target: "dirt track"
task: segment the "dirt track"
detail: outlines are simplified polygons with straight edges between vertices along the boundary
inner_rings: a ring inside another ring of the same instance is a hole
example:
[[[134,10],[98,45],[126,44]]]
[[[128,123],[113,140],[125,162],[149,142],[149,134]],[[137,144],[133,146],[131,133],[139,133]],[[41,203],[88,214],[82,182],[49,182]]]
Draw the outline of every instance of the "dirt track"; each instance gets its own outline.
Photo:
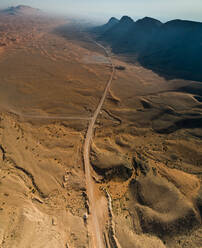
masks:
[[[89,124],[85,140],[84,146],[84,150],[83,152],[85,169],[86,181],[87,192],[89,201],[90,207],[91,220],[89,224],[91,225],[90,229],[95,231],[93,232],[95,233],[91,233],[92,241],[91,246],[94,247],[100,248],[104,247],[102,235],[102,232],[99,224],[97,210],[95,206],[95,199],[94,195],[95,195],[93,184],[93,180],[91,176],[90,153],[90,146],[93,135],[93,134],[95,123],[100,112],[106,97],[115,73],[115,68],[112,61],[110,56],[108,50],[100,44],[96,42],[95,41],[96,45],[97,45],[104,49],[112,67],[112,72],[109,80],[108,81],[106,86],[102,97],[99,103]]]

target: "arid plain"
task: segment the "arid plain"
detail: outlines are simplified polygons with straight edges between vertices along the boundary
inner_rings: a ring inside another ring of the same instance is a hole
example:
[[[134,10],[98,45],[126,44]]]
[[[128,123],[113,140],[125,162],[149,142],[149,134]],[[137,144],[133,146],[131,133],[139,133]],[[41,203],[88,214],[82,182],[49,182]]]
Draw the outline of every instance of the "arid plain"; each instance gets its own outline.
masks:
[[[83,149],[88,125],[99,103],[111,74],[111,66],[104,50],[93,42],[87,33],[81,30],[81,26],[76,27],[73,21],[44,16],[22,15],[12,15],[1,12],[0,20],[0,175],[0,248],[27,248],[50,247],[79,248],[90,247],[92,243],[92,231],[90,226],[91,212],[89,206],[83,158]],[[202,176],[202,122],[201,83],[175,79],[169,80],[139,65],[127,62],[127,58],[111,54],[114,66],[124,66],[124,70],[116,69],[111,86],[96,122],[90,152],[91,171],[95,196],[94,206],[97,210],[99,223],[106,247],[120,247],[124,248],[141,247],[158,247],[178,248],[182,247],[199,248],[202,244],[202,230],[201,226],[202,198],[201,182]]]

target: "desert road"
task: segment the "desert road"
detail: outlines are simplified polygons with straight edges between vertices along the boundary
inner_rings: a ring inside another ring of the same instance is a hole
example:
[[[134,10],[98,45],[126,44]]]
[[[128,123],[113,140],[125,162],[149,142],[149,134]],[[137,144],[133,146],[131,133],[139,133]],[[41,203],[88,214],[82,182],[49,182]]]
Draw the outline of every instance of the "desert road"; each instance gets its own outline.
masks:
[[[83,153],[84,158],[84,162],[86,181],[87,193],[89,201],[91,223],[91,232],[92,242],[91,246],[94,248],[104,248],[103,235],[102,231],[99,224],[97,211],[95,205],[95,194],[93,184],[93,180],[91,175],[90,154],[90,147],[91,141],[93,137],[94,131],[94,127],[98,116],[101,110],[106,97],[113,79],[115,71],[115,68],[113,64],[112,60],[108,51],[105,47],[98,43],[94,41],[91,42],[93,42],[100,47],[103,48],[108,58],[112,68],[112,70],[111,74],[104,91],[101,99],[98,106],[94,113],[92,118],[89,123],[88,129],[86,134]]]

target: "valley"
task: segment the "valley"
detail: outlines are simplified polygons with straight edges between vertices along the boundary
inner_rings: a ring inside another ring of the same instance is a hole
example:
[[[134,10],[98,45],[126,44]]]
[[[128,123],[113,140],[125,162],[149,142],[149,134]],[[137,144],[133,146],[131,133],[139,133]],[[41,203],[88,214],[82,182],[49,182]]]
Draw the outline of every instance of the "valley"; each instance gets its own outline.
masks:
[[[201,220],[202,206],[202,192],[201,188],[202,176],[202,134],[201,123],[202,119],[201,82],[198,77],[190,79],[175,76],[167,77],[140,63],[135,62],[125,53],[117,53],[111,42],[97,38],[100,27],[96,28],[96,35],[86,31],[85,25],[76,23],[73,19],[49,16],[24,6],[0,14],[0,42],[2,49],[0,55],[0,221],[0,248],[29,248],[48,247],[61,248],[107,247],[130,248],[136,247],[163,248],[197,248],[201,246],[202,236]],[[119,23],[117,19],[111,19],[110,29]],[[124,22],[134,22],[123,17]],[[104,33],[109,28],[104,25]]]

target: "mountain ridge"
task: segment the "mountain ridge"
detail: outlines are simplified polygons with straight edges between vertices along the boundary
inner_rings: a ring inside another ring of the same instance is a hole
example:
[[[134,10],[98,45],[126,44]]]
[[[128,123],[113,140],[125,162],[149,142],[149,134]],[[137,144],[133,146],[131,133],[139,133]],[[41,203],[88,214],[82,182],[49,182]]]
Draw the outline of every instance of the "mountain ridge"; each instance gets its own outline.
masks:
[[[145,67],[153,70],[169,78],[181,78],[198,81],[202,81],[202,61],[202,23],[192,21],[176,19],[163,23],[156,19],[149,17],[145,17],[136,21],[127,16],[123,16],[118,23],[98,33],[97,39],[108,43],[116,54],[132,54],[134,61],[139,63]]]

